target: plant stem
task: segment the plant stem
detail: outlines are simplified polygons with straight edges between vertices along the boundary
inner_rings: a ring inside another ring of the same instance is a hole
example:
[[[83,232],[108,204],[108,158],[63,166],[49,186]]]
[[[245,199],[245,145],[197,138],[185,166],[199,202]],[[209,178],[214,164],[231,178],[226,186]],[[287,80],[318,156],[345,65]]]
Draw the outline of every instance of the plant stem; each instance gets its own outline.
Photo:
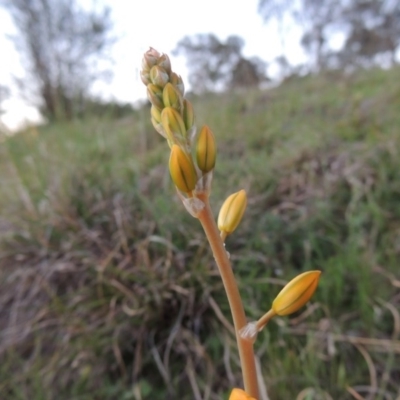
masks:
[[[257,330],[259,331],[265,327],[265,326],[276,314],[271,308],[267,313],[262,316],[256,323]]]
[[[253,342],[240,338],[239,330],[245,326],[247,322],[241,298],[228,256],[212,213],[206,192],[197,193],[197,197],[204,202],[205,208],[199,213],[198,218],[202,225],[209,242],[223,282],[229,303],[235,328],[237,342],[242,370],[244,386],[247,393],[256,399],[259,398],[257,377],[253,347]]]

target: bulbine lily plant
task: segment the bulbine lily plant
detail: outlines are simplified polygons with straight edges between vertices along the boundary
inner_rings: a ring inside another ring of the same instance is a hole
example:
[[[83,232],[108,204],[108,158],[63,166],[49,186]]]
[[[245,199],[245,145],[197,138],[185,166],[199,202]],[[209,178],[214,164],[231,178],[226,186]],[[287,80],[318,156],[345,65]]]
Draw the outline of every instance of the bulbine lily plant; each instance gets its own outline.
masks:
[[[259,392],[253,346],[259,331],[263,329],[274,315],[284,316],[295,312],[307,303],[315,291],[320,277],[320,271],[308,271],[297,276],[284,287],[274,300],[269,311],[257,321],[247,322],[241,298],[225,246],[225,238],[234,232],[241,220],[247,206],[247,196],[244,190],[231,194],[222,205],[216,223],[209,201],[213,172],[216,162],[217,151],[215,137],[210,128],[206,124],[197,132],[194,122],[194,112],[192,104],[184,97],[184,85],[181,77],[171,70],[171,64],[168,56],[150,48],[144,55],[142,62],[141,78],[147,89],[147,96],[151,103],[151,120],[156,131],[165,138],[170,148],[169,168],[172,180],[176,187],[177,193],[188,212],[200,221],[209,242],[225,288],[233,319],[242,370],[244,390],[236,388],[231,391],[230,400],[259,400]]]

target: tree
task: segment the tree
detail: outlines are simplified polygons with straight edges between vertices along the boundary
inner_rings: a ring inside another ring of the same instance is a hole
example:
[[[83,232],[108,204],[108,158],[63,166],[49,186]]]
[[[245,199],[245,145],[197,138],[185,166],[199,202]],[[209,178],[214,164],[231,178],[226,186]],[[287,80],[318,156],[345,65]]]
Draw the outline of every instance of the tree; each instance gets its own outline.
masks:
[[[395,55],[400,43],[400,0],[259,0],[259,11],[265,20],[275,19],[282,21],[285,15],[297,22],[303,29],[303,34],[301,38],[301,43],[304,48],[311,56],[311,64],[317,71],[331,66],[332,60],[339,60],[341,65],[348,64],[370,65],[374,63],[378,55],[389,53],[391,58],[391,63],[395,62]],[[332,49],[330,42],[334,34],[339,32],[344,35],[344,47],[338,51]]]
[[[241,56],[237,61],[232,67],[229,84],[229,88],[242,88],[253,87],[258,86],[261,82],[269,80],[266,76],[265,72],[266,68],[266,63],[258,57],[253,57],[250,59],[245,58]]]
[[[380,56],[386,56],[392,64],[396,63],[396,52],[400,44],[400,0],[352,0],[343,10],[343,18],[345,22],[347,31],[347,36],[343,48],[338,54],[340,60],[343,65],[351,63],[356,63],[363,66],[373,65],[376,61],[381,62]]]
[[[336,16],[340,0],[259,0],[259,11],[266,22],[274,18],[278,20],[282,23],[285,15],[287,15],[303,27],[303,34],[301,38],[301,44],[310,55],[312,59],[311,64],[318,70],[323,69],[324,65],[325,55],[328,51],[327,49],[328,37],[333,24],[336,20]]]
[[[14,38],[14,42],[22,56],[28,73],[27,80],[34,81],[33,91],[43,113],[50,119],[61,117],[70,118],[80,113],[89,94],[92,83],[104,73],[99,67],[99,60],[106,60],[106,51],[114,40],[110,35],[113,26],[109,8],[105,7],[97,11],[88,11],[78,5],[75,0],[0,0],[2,4],[9,12],[19,33],[18,37]]]
[[[185,36],[178,44],[173,54],[184,54],[187,58],[190,75],[189,81],[193,91],[198,92],[217,91],[240,86],[254,86],[266,79],[265,71],[266,67],[265,63],[258,58],[247,59],[242,54],[244,43],[243,39],[237,36],[229,36],[225,42],[221,42],[214,34],[199,34],[191,37]]]

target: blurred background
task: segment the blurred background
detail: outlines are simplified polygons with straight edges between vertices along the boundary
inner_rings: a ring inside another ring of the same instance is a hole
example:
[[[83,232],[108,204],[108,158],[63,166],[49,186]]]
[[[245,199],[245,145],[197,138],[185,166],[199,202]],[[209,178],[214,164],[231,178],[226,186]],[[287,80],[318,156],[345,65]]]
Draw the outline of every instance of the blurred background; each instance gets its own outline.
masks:
[[[139,74],[142,55],[150,46],[170,56],[173,70],[183,77],[187,96],[194,105],[197,127],[208,124],[217,138],[218,156],[211,199],[216,213],[228,194],[244,188],[250,201],[242,225],[226,242],[249,319],[257,319],[266,311],[284,283],[302,271],[316,268],[324,271],[316,295],[307,307],[290,318],[277,318],[260,335],[255,346],[260,378],[265,384],[261,399],[400,400],[400,104],[400,0],[258,0],[189,2],[181,0],[143,2],[71,0],[0,0],[0,299],[0,399],[186,399],[226,399],[232,387],[241,385],[241,374],[228,305],[213,259],[199,224],[183,210],[168,176],[168,147],[150,123],[150,109]]]

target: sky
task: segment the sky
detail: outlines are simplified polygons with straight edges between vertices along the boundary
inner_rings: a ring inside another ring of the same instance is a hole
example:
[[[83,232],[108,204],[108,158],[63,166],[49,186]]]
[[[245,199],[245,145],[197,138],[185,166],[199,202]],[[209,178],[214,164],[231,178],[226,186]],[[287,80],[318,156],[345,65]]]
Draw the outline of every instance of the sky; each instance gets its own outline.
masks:
[[[139,78],[139,71],[142,55],[150,46],[170,56],[173,70],[180,74],[187,84],[187,75],[186,60],[182,57],[174,57],[171,53],[183,36],[201,33],[214,33],[220,40],[224,40],[230,35],[237,35],[245,39],[244,56],[257,56],[270,63],[282,53],[282,46],[276,23],[265,24],[257,11],[258,0],[204,0],[200,1],[184,0],[104,0],[103,3],[110,5],[115,26],[115,34],[119,39],[112,49],[110,56],[114,60],[113,77],[109,83],[97,83],[93,89],[94,93],[106,99],[112,99],[132,103],[145,97],[145,89]],[[25,120],[38,120],[38,111],[19,97],[14,81],[14,77],[23,77],[24,71],[18,54],[6,36],[17,33],[6,11],[0,9],[0,50],[5,57],[1,57],[0,68],[0,83],[10,86],[12,93],[11,98],[2,104],[7,113],[3,117],[3,122],[11,129],[15,129]],[[298,33],[295,26],[289,30],[285,44],[286,53],[290,63],[297,64],[305,61],[305,56],[298,42]],[[85,5],[90,5],[90,0],[79,0]]]

